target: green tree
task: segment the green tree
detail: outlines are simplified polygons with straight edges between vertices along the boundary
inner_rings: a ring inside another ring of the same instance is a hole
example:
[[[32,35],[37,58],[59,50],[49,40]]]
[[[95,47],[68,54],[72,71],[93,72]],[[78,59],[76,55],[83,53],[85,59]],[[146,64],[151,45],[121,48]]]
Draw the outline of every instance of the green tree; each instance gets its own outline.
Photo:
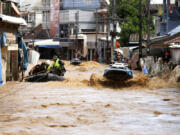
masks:
[[[124,19],[124,22],[120,24],[121,29],[121,33],[119,34],[120,38],[120,42],[122,46],[127,46],[129,41],[130,34],[138,34],[139,30],[139,20],[138,16],[139,12],[139,0],[116,0],[117,2],[117,16],[122,19]],[[142,0],[142,13],[143,11],[142,19],[142,23],[143,33],[144,35],[147,31],[147,27],[146,12],[146,0]],[[153,31],[153,26],[152,17],[151,20],[151,34]],[[112,0],[111,1],[112,3]],[[111,7],[112,9],[112,6]]]

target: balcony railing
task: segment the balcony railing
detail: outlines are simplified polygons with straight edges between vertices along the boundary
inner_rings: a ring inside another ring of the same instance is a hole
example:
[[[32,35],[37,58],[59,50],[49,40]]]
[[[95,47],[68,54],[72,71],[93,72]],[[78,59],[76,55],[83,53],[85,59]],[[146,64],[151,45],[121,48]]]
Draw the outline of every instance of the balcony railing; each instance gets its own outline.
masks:
[[[79,17],[78,19],[79,23],[95,23],[95,17],[94,12],[85,11],[71,10],[62,10],[61,9],[59,18],[60,20],[60,24],[73,23],[77,22],[76,21],[75,16],[77,15],[75,14],[79,12]]]
[[[42,8],[41,6],[42,11],[45,11],[50,10],[50,5],[42,5]]]

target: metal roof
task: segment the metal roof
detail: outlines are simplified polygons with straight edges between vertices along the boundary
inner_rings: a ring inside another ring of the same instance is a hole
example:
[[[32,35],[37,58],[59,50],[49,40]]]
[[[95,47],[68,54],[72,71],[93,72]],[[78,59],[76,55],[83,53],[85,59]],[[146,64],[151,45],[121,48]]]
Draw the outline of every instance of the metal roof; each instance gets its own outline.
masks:
[[[35,42],[34,43],[35,46],[49,46],[47,47],[52,46],[60,46],[60,45],[59,41],[53,41],[53,39],[46,39],[48,40],[43,40]]]
[[[171,36],[176,34],[180,32],[180,25],[178,26],[169,32],[169,33],[167,34]]]

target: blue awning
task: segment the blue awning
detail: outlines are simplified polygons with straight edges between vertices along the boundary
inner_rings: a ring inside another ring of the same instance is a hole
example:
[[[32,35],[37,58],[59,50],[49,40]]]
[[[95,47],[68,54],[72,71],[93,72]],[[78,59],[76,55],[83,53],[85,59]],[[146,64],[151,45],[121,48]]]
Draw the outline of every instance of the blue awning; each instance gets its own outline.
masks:
[[[40,45],[37,47],[46,48],[50,48],[54,49],[63,48],[61,46],[57,45]]]

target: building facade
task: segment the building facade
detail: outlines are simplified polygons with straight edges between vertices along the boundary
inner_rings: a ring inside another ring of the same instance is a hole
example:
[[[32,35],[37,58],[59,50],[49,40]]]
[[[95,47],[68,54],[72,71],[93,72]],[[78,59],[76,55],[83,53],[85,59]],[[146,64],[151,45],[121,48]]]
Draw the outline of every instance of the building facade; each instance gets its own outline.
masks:
[[[106,36],[106,29],[107,25],[105,20],[107,16],[107,8],[108,4],[107,1],[97,0],[92,1],[90,0],[80,0],[74,1],[76,0],[65,0],[60,3],[59,28],[60,28],[60,44],[65,47],[64,48],[67,53],[65,57],[68,59],[72,59],[74,50],[79,50],[83,57],[86,57],[87,60],[93,60],[94,58],[94,54],[97,49],[98,43],[98,39]],[[78,39],[78,37],[84,37],[85,39],[82,38]]]
[[[43,24],[42,22],[43,29],[49,30],[50,38],[54,38],[58,39],[58,42],[60,39],[60,44],[63,48],[61,54],[63,54],[63,58],[67,59],[71,59],[73,56],[73,52],[75,49],[79,49],[82,54],[83,58],[87,56],[88,52],[90,52],[94,55],[95,48],[97,45],[98,38],[104,37],[106,34],[106,23],[105,19],[107,15],[107,7],[110,1],[106,0],[53,0],[42,0],[42,1]],[[81,44],[80,47],[76,47],[78,46],[74,44]],[[92,50],[89,51],[88,48]],[[93,57],[91,57],[92,61]]]
[[[175,28],[179,25],[180,25],[180,0],[175,0],[175,4],[173,1],[169,0],[163,0],[163,14],[161,18],[160,27],[160,35],[164,35],[171,31],[171,30]]]
[[[20,17],[20,13],[17,7],[18,3],[17,1],[13,0],[2,1],[0,0],[0,29],[1,27],[0,32],[0,85],[6,83],[6,80],[18,80],[19,75],[18,62],[18,47],[16,39],[16,36],[18,29],[20,25],[27,25],[24,19]]]

